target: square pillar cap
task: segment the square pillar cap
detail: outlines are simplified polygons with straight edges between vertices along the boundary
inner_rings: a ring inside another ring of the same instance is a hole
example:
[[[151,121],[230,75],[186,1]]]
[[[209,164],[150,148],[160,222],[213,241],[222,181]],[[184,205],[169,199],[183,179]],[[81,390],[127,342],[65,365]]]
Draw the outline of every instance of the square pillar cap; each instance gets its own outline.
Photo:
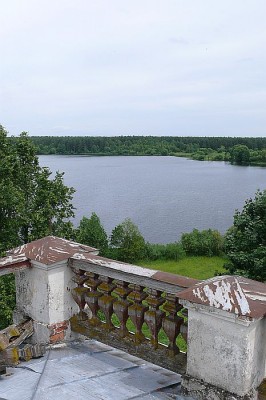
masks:
[[[231,276],[227,275],[212,278],[198,283],[193,286],[178,293],[178,297],[182,300],[185,300],[197,304],[215,308],[237,315],[239,317],[244,317],[252,319],[260,319],[266,316],[266,284],[259,282],[240,276]]]
[[[96,253],[99,251],[97,249],[92,247],[54,236],[48,236],[43,238],[36,240],[18,247],[7,252],[8,256],[8,264],[10,265],[20,260],[26,261],[26,260],[40,263],[49,266],[55,264],[59,262],[66,261],[73,256],[83,254],[92,253]]]

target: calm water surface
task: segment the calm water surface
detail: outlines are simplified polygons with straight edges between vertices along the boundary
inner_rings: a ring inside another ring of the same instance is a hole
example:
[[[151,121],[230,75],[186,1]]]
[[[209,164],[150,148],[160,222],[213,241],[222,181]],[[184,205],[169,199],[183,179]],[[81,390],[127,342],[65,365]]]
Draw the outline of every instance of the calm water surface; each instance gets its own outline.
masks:
[[[256,189],[266,189],[266,168],[234,166],[221,162],[202,162],[173,157],[93,157],[71,156],[40,156],[40,165],[49,167],[53,171],[65,172],[65,184],[76,189],[74,204],[76,208],[75,225],[84,216],[89,217],[93,211],[97,213],[108,233],[119,223],[129,217],[137,224],[145,239],[153,243],[166,243],[178,240],[183,232],[191,232],[193,228],[204,229],[210,228],[217,229],[223,233],[232,225],[235,209],[242,209],[246,199],[254,196]]]

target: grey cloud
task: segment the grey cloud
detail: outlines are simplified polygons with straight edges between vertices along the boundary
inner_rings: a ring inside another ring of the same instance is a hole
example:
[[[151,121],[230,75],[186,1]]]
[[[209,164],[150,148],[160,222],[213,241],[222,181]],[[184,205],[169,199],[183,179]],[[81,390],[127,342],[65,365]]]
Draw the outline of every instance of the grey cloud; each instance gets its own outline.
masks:
[[[89,2],[84,0],[69,1],[61,0],[24,0],[10,0],[1,6],[0,25],[0,108],[1,122],[12,134],[27,129],[32,135],[51,134],[142,134],[231,135],[264,135],[266,123],[266,83],[266,56],[265,45],[266,29],[264,20],[266,5],[264,0],[229,0],[219,1],[207,0],[203,2],[167,0],[136,0],[132,3],[121,0]]]

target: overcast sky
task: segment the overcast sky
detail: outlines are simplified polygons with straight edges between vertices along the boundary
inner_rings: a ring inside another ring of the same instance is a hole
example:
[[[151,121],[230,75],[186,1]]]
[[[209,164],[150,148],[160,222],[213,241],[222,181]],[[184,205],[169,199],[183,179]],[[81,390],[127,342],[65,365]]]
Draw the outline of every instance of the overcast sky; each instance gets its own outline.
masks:
[[[27,130],[30,135],[121,135],[266,136],[266,0],[70,0],[0,0],[0,123],[13,135]]]

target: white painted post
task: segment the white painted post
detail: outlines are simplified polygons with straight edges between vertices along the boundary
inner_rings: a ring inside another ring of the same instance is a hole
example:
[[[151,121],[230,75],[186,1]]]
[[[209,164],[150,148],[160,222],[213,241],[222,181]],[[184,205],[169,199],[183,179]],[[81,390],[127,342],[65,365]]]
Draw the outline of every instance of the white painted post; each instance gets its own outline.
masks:
[[[98,254],[98,250],[89,246],[52,236],[47,236],[9,251],[8,256],[0,261],[0,266],[2,269],[11,269],[15,272],[16,280],[16,309],[14,313],[14,322],[19,323],[23,317],[29,317],[33,319],[34,327],[34,333],[32,340],[38,343],[52,343],[65,340],[72,338],[70,328],[69,319],[75,314],[79,312],[78,306],[72,297],[71,290],[76,286],[72,279],[74,274],[68,264],[68,260],[73,256],[78,257],[84,257],[89,254]]]
[[[243,278],[229,277],[218,278],[200,283],[180,294],[181,302],[188,310],[188,339],[187,372],[183,379],[183,392],[188,393],[196,399],[204,400],[213,399],[241,399],[246,395],[245,399],[257,399],[256,391],[266,374],[266,311],[266,285]]]
[[[72,271],[68,266],[67,260],[65,260],[48,266],[31,260],[31,268],[16,272],[16,309],[14,315],[14,320],[18,321],[23,315],[32,318],[34,322],[34,335],[31,340],[40,343],[47,343],[71,339],[71,332],[69,324],[69,319],[79,311],[77,305],[74,301],[71,294],[71,290],[75,285],[72,279],[73,275]]]

